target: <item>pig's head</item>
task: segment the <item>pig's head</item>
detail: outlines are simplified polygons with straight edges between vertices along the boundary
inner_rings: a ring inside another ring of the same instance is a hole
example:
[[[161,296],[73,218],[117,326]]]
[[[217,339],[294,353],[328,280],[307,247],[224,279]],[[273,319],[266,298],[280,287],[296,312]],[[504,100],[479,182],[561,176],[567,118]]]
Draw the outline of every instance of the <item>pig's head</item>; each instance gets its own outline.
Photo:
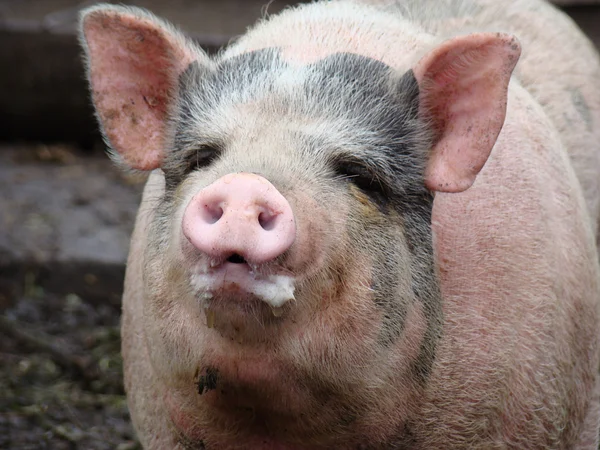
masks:
[[[519,55],[519,46],[510,35],[476,34],[452,39],[435,48],[404,74],[378,61],[354,54],[335,54],[308,65],[285,61],[278,48],[264,49],[227,59],[211,58],[170,26],[140,9],[97,5],[82,14],[81,36],[88,63],[88,76],[99,122],[116,160],[132,170],[156,170],[154,188],[161,192],[141,208],[151,216],[144,257],[144,327],[152,365],[164,387],[162,394],[175,426],[190,439],[215,440],[219,432],[241,437],[251,431],[280,440],[315,445],[340,444],[367,429],[389,431],[388,423],[411,408],[434,363],[436,344],[442,333],[441,301],[434,260],[430,223],[434,191],[458,192],[469,187],[486,161],[504,121],[508,80]]]

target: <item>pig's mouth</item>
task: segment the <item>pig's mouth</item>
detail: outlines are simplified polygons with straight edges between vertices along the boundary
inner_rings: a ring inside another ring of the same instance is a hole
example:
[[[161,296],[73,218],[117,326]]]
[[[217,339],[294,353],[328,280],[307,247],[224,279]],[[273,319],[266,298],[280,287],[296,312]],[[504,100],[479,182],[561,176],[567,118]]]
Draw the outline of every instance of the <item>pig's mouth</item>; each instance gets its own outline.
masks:
[[[240,255],[236,253],[235,253],[229,257],[226,261],[235,264],[248,264],[246,260]]]
[[[211,311],[219,307],[218,303],[236,304],[242,308],[257,300],[261,303],[268,305],[275,317],[281,316],[285,304],[294,299],[294,295],[296,278],[284,270],[267,269],[250,263],[240,255],[235,253],[220,261],[211,261],[207,264],[199,264],[191,277],[191,283],[207,314],[207,324],[211,325]]]

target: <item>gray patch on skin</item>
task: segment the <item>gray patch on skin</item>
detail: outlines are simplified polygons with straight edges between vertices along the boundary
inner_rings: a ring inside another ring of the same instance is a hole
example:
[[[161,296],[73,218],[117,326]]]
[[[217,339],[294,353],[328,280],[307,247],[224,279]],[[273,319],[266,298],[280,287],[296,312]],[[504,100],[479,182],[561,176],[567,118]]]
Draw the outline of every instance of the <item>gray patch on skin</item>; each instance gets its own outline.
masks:
[[[391,69],[383,64],[355,55],[342,55],[338,54],[319,62],[330,76],[345,77],[364,99],[377,99],[377,108],[366,109],[354,108],[362,112],[356,129],[374,130],[381,142],[370,159],[378,161],[377,174],[386,174],[379,179],[381,187],[374,192],[365,191],[382,212],[387,207],[394,209],[403,220],[405,235],[409,250],[413,256],[412,267],[412,288],[415,298],[422,302],[427,328],[419,354],[412,366],[412,372],[422,383],[428,378],[435,355],[435,350],[442,331],[441,295],[434,267],[431,228],[431,212],[433,204],[433,196],[424,186],[423,170],[427,152],[419,152],[420,141],[407,142],[405,138],[423,125],[418,120],[418,85],[411,71],[407,72],[392,88],[400,95],[395,96],[383,89]],[[405,299],[399,298],[396,277],[399,269],[394,254],[381,250],[374,264],[372,288],[375,292],[375,303],[385,311],[379,342],[389,348],[402,334],[408,306]],[[381,214],[384,220],[390,220],[389,214]],[[381,239],[393,242],[393,238],[389,236]],[[330,94],[332,102],[335,93]],[[398,225],[389,223],[392,228]],[[358,70],[365,67],[369,70]]]
[[[392,235],[385,237],[386,227],[395,228],[397,224],[388,209],[393,209],[402,218],[408,247],[413,256],[412,290],[415,297],[424,303],[423,309],[428,327],[420,354],[415,362],[413,370],[419,379],[423,380],[428,376],[441,330],[441,306],[439,290],[433,267],[433,253],[431,241],[431,211],[434,198],[425,187],[423,174],[427,152],[419,148],[425,144],[417,138],[412,140],[406,137],[420,135],[419,129],[423,127],[418,118],[418,85],[411,70],[390,85],[389,81],[391,69],[382,63],[356,55],[335,54],[315,64],[324,76],[316,86],[322,87],[333,77],[343,81],[337,88],[342,90],[320,91],[324,101],[334,103],[345,94],[355,96],[344,101],[350,110],[347,115],[355,114],[353,130],[368,130],[370,134],[377,136],[377,143],[365,142],[360,145],[361,155],[338,154],[335,159],[339,167],[339,160],[357,161],[378,175],[378,180],[371,189],[365,181],[357,182],[357,178],[349,179],[367,194],[380,212],[385,223],[383,228],[373,227],[364,230],[356,244],[359,248],[363,244],[364,235],[375,234],[374,245],[381,241],[394,242]],[[379,249],[374,264],[372,287],[375,292],[375,303],[385,311],[379,343],[389,348],[402,334],[409,300],[397,297],[399,292],[396,279],[399,269],[397,255],[377,245]],[[360,107],[373,101],[369,108]],[[320,143],[320,147],[326,147],[327,143]]]
[[[397,291],[397,284],[396,279],[398,271],[398,263],[384,254],[382,257],[374,262],[372,288],[374,292],[374,300],[377,306],[383,310],[382,328],[379,337],[379,341],[383,346],[388,347],[392,346],[403,333],[405,326],[405,320],[407,312],[407,304],[398,302],[394,295]]]
[[[431,214],[433,202],[433,197],[428,198],[431,203],[422,205],[422,210],[414,215],[409,215],[405,220],[408,237],[409,250],[416,242],[419,250],[411,249],[415,257],[412,263],[413,274],[412,279],[412,288],[418,301],[421,302],[426,323],[426,328],[419,353],[411,365],[413,374],[421,383],[425,383],[430,374],[435,357],[437,345],[442,336],[443,328],[443,318],[442,301],[438,278],[435,267],[431,227]]]
[[[591,112],[589,106],[579,88],[575,87],[569,89],[571,100],[573,105],[577,111],[581,116],[586,125],[586,129],[591,132],[593,129],[593,120]]]

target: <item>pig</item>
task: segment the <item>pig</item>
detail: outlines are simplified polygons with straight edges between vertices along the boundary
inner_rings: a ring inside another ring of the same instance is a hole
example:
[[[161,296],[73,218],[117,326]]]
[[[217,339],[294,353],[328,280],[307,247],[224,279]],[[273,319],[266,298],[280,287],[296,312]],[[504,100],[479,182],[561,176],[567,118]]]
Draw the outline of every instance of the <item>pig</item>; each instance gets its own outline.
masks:
[[[599,358],[600,273],[596,240],[600,206],[600,61],[592,46],[568,18],[547,3],[538,0],[344,1],[305,3],[264,19],[212,58],[170,24],[139,8],[103,4],[83,10],[79,26],[93,103],[111,155],[126,170],[149,172],[131,243],[123,297],[122,340],[125,386],[133,423],[144,449],[317,449],[597,449],[600,425]]]

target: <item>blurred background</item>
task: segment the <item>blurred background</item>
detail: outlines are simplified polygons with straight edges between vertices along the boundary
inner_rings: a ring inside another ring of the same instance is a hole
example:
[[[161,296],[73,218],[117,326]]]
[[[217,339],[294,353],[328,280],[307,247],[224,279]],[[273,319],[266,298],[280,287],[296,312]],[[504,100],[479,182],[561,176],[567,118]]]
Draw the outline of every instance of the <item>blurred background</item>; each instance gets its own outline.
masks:
[[[107,449],[130,450],[138,448],[129,421],[122,388],[119,331],[120,299],[129,239],[144,180],[120,173],[106,157],[90,104],[76,37],[77,11],[96,2],[71,0],[0,0],[0,449]],[[177,24],[212,54],[266,13],[273,14],[295,1],[275,0],[265,7],[266,0],[140,0],[127,3],[145,7]],[[600,0],[556,0],[600,48]]]

